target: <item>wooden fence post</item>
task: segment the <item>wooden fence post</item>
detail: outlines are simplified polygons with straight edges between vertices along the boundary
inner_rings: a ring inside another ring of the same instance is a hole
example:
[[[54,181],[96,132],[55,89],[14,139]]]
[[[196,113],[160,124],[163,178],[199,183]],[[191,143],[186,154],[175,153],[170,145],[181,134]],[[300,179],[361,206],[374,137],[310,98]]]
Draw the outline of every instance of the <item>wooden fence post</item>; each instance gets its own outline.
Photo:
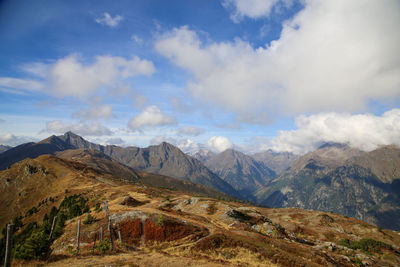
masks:
[[[100,226],[100,233],[99,242],[102,242],[103,240],[103,228],[104,227]]]
[[[49,236],[49,240],[51,240],[53,232],[55,227],[55,223],[57,218],[57,216],[54,216],[51,228],[51,231]]]
[[[95,230],[94,235],[94,240],[93,244],[92,253],[94,254],[95,247],[96,243],[97,233]]]
[[[6,245],[5,258],[4,267],[10,267],[11,265],[11,259],[12,241],[13,231],[14,225],[12,224],[8,224],[7,227],[7,232]]]
[[[79,252],[80,236],[80,225],[81,221],[79,220],[78,219],[77,232],[77,242],[76,246],[77,246],[76,250],[76,254],[80,253]]]
[[[112,249],[113,251],[114,247],[113,236],[111,223],[111,219],[109,217],[108,222],[108,229],[110,234],[110,238]]]
[[[122,245],[122,238],[120,228],[118,224],[117,228],[118,230],[119,242],[120,240],[120,245]]]
[[[105,216],[107,219],[108,215],[108,201],[105,201],[103,204],[103,208],[105,212]]]

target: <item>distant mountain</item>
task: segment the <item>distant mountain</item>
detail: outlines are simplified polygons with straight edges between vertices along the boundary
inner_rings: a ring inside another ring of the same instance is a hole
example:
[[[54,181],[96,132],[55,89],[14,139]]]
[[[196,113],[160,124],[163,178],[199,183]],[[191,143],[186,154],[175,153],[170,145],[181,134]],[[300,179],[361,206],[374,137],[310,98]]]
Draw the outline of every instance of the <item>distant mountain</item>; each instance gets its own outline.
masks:
[[[263,163],[264,165],[274,171],[278,175],[291,166],[292,163],[297,160],[300,156],[289,152],[275,152],[271,150],[267,150],[267,151],[256,153],[252,155],[251,156],[256,160]]]
[[[283,173],[270,184],[256,193],[259,203],[274,207],[295,207],[318,210],[331,211],[364,220],[391,229],[400,229],[400,176],[396,177],[397,173],[397,164],[392,163],[389,159],[400,153],[400,148],[388,147],[367,153],[345,146],[334,146],[325,146],[303,156],[293,163],[291,168]],[[386,159],[382,159],[382,154],[388,155]],[[383,173],[396,175],[382,176]]]
[[[217,154],[209,150],[205,149],[201,149],[201,150],[194,152],[196,153],[188,154],[191,156],[197,159],[203,163],[204,163]]]
[[[267,185],[275,176],[275,172],[265,166],[261,163],[256,161],[251,157],[241,152],[232,149],[228,149],[223,152],[213,156],[205,161],[205,165],[211,170],[232,186],[248,199],[253,199],[253,193],[259,189]]]
[[[163,141],[160,145],[150,146],[146,148],[132,147],[123,148],[115,146],[108,146],[104,147],[102,152],[116,160],[130,167],[140,170],[152,173],[160,174],[200,184],[211,187],[227,194],[239,197],[239,194],[227,183],[203,165],[200,161],[185,154],[176,147]]]
[[[60,138],[54,135],[37,143],[32,142],[19,145],[4,152],[0,154],[0,170],[5,169],[11,165],[26,158],[35,158],[41,155],[46,154],[53,154],[58,151],[62,151],[64,150],[77,148],[72,145],[67,143]]]
[[[11,146],[4,145],[0,145],[0,153],[2,153],[12,148]]]
[[[233,196],[239,197],[239,194],[227,183],[207,168],[199,161],[185,154],[174,146],[167,143],[163,143],[157,146],[151,146],[147,148],[131,147],[124,148],[116,146],[104,146],[92,143],[77,135],[71,132],[68,132],[60,136],[52,136],[37,143],[29,143],[18,146],[0,154],[0,169],[4,169],[14,163],[22,160],[28,157],[35,158],[44,154],[54,154],[60,151],[83,148],[99,151],[119,162],[125,165],[135,169],[176,178],[207,186]]]
[[[400,179],[400,148],[397,146],[391,145],[393,146],[384,146],[370,152],[361,154],[361,155],[354,157],[349,160],[349,163],[359,165],[365,168],[369,168],[382,182],[389,183],[393,182],[396,179]]]
[[[197,184],[164,176],[134,171],[98,151],[83,148],[58,152],[57,156],[43,155],[33,159],[25,159],[0,172],[0,261],[5,258],[6,223],[14,222],[14,229],[12,266],[44,266],[49,265],[62,266],[120,266],[122,261],[126,265],[141,266],[167,266],[171,267],[192,266],[309,266],[315,267],[330,266],[352,267],[357,266],[400,266],[400,236],[397,232],[379,228],[359,220],[332,213],[298,209],[269,209],[232,201],[220,200],[221,193]],[[113,237],[115,250],[110,246],[102,248],[104,257],[99,257],[98,246],[93,249],[92,243],[99,240],[99,230],[108,226],[114,230],[105,232],[106,238]],[[76,250],[77,228],[81,221],[79,256],[69,255]],[[102,208],[104,201],[108,202],[108,217]],[[344,177],[358,170],[344,170]],[[160,187],[144,186],[149,183],[157,183]],[[53,220],[56,224],[51,237],[50,233]],[[218,194],[213,198],[209,197],[210,191]],[[133,248],[141,251],[131,253]]]
[[[198,184],[162,175],[159,175],[136,170],[120,163],[110,157],[99,151],[81,148],[83,149],[68,150],[59,152],[55,155],[60,158],[81,163],[99,172],[101,175],[108,174],[125,181],[134,182],[132,183],[183,191],[205,196],[216,197],[224,199],[234,199],[216,190],[199,184]]]

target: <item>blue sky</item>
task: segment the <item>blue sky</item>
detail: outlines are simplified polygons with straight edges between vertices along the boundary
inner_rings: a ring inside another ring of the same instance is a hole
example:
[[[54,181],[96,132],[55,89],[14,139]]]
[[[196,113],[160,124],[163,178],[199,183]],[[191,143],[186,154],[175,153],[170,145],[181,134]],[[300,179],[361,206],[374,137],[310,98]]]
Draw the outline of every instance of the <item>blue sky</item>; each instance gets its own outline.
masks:
[[[395,0],[367,1],[262,0],[166,1],[72,1],[40,0],[36,1],[4,0],[0,5],[0,144],[15,145],[71,130],[94,142],[109,144],[146,146],[164,141],[171,142],[187,152],[203,148],[219,151],[232,147],[249,153],[268,149],[304,153],[313,149],[323,142],[343,142],[368,151],[381,145],[400,144],[400,57],[398,50],[400,43],[400,2]]]

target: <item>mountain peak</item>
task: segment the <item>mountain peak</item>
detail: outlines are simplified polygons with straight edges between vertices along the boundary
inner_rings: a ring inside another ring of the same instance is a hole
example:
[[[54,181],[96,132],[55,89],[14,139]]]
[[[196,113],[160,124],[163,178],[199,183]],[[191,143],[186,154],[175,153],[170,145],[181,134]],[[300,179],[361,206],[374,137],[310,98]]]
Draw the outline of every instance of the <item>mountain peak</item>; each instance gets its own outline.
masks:
[[[333,142],[326,142],[322,144],[316,149],[332,148],[330,147],[339,148],[344,148],[348,147],[348,145],[343,143]]]

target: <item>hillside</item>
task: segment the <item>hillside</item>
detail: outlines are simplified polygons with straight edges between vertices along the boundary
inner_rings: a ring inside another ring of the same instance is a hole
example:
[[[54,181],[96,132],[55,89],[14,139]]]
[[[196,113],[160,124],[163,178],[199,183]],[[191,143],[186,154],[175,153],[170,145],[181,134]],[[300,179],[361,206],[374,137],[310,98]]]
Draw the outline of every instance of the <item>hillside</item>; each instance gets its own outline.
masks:
[[[14,266],[80,266],[128,265],[135,266],[329,266],[354,266],[361,263],[377,266],[398,266],[400,262],[400,235],[390,230],[383,230],[358,220],[335,214],[297,209],[271,209],[248,206],[240,203],[223,201],[205,197],[196,197],[189,193],[133,184],[99,171],[104,163],[97,169],[90,157],[96,156],[89,151],[68,151],[70,156],[89,162],[93,167],[79,162],[62,159],[52,156],[42,156],[36,159],[27,159],[0,173],[0,202],[5,212],[1,213],[1,225],[20,215],[25,237],[31,233],[43,233],[43,238],[47,240],[48,233],[39,231],[47,228],[42,225],[42,221],[48,223],[54,215],[69,211],[69,219],[60,224],[55,239],[51,241],[51,254],[42,259],[28,260],[14,260]],[[115,248],[111,251],[105,213],[98,205],[107,199]],[[85,222],[88,217],[88,210],[93,218],[88,224],[81,224],[79,256],[75,255],[77,221]],[[18,248],[17,255],[27,257],[19,248],[22,230],[18,230],[15,243]],[[99,227],[103,227],[106,240],[99,245]],[[67,200],[73,204],[75,199],[79,200],[80,206],[66,206]],[[30,222],[37,222],[37,228],[28,229]],[[27,242],[34,238],[41,238],[32,234]],[[40,246],[40,242],[30,244],[34,247]],[[71,213],[75,207],[79,207],[78,212]],[[121,234],[122,245],[118,235],[118,228]]]
[[[222,178],[225,181],[231,185],[244,196],[248,199],[252,199],[254,192],[266,186],[275,176],[275,172],[247,155],[241,152],[232,149],[228,149],[216,155],[212,156],[205,161],[205,165],[212,171]]]
[[[382,179],[379,175],[383,173],[395,173],[397,165],[387,158],[383,160],[379,156],[383,151],[362,152],[344,145],[334,145],[324,146],[313,152],[306,154],[293,163],[291,168],[285,172],[266,187],[257,192],[258,202],[272,207],[293,207],[334,212],[364,220],[385,228],[400,229],[400,192],[399,188],[400,180],[390,175],[391,179]],[[390,157],[394,157],[393,148],[389,148]],[[364,163],[364,167],[359,163]],[[378,175],[375,170],[379,170]],[[378,163],[383,162],[387,164]]]
[[[200,161],[189,156],[184,153],[176,147],[163,141],[160,145],[150,146],[146,148],[130,147],[124,148],[113,146],[108,146],[104,147],[103,153],[124,164],[135,169],[168,176],[204,185],[215,189],[230,195],[238,197],[240,196],[232,186],[227,183],[203,165]]]
[[[400,147],[391,145],[393,146],[384,146],[370,152],[361,154],[361,155],[349,159],[349,164],[359,165],[365,168],[370,168],[373,173],[384,183],[391,183],[396,179],[400,179]]]
[[[11,146],[1,145],[0,146],[0,153],[2,153],[12,148]]]
[[[185,154],[176,147],[165,142],[157,146],[151,146],[147,148],[132,147],[104,146],[92,143],[77,135],[71,132],[68,132],[63,135],[50,137],[37,143],[29,143],[18,146],[0,154],[0,170],[6,168],[12,164],[26,158],[35,158],[38,156],[46,154],[54,154],[61,151],[84,148],[99,151],[117,161],[129,167],[143,171],[172,177],[210,187],[227,194],[238,197],[241,197],[231,186],[209,170],[199,161]]]

